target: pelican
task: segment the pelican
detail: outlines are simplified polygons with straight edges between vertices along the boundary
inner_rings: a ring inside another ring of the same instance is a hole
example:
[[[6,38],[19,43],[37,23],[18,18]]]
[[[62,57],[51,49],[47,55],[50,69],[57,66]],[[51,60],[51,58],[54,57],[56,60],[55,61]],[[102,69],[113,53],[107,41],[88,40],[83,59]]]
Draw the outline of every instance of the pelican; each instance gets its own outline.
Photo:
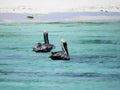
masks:
[[[56,60],[70,60],[70,59],[67,46],[67,42],[63,39],[62,38],[61,43],[62,51],[54,52],[50,53],[52,54],[50,57],[51,59]]]
[[[33,49],[33,51],[38,52],[49,52],[56,47],[54,45],[49,43],[48,35],[48,31],[44,31],[43,36],[44,34],[44,43],[43,44],[39,43],[37,43]]]

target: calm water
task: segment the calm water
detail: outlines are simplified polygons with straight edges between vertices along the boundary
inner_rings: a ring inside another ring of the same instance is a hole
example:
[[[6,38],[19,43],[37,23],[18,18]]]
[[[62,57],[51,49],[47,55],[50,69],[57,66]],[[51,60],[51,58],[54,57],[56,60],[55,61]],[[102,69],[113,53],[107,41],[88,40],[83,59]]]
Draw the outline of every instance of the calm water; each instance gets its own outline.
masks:
[[[107,23],[103,22],[97,23],[91,22],[93,23],[71,23],[63,24],[65,23],[39,24],[40,23],[34,24],[0,24],[0,90],[120,90],[120,22],[111,23]],[[50,42],[56,45],[56,47],[53,51],[61,50],[60,43],[61,38],[66,39],[68,43],[68,47],[71,58],[71,61],[54,61],[49,58],[50,53],[36,53],[32,51],[32,48],[36,42],[43,42],[43,31],[47,29],[49,33],[49,38]]]

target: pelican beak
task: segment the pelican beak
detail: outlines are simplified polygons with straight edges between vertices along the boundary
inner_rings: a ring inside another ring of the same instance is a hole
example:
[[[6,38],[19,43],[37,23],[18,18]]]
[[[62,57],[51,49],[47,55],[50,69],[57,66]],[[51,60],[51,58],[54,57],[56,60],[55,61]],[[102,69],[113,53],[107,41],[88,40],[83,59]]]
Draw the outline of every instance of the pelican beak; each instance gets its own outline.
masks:
[[[44,32],[44,42],[48,44],[49,44],[48,33],[48,31],[46,29]]]
[[[68,55],[69,55],[68,51],[67,44],[66,40],[62,39],[61,40],[61,46],[63,51]]]

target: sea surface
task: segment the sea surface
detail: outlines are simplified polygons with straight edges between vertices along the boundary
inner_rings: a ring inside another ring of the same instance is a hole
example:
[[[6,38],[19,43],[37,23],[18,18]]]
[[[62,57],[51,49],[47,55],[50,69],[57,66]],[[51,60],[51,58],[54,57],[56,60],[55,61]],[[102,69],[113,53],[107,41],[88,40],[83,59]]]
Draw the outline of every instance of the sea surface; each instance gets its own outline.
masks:
[[[43,23],[45,24],[39,23],[18,23],[0,24],[0,90],[120,90],[120,22],[77,22],[75,23]],[[37,42],[43,43],[43,31],[48,29],[50,43],[55,45],[57,47],[52,51],[57,51],[61,50],[60,40],[63,38],[67,41],[69,53],[71,58],[70,61],[58,60],[55,61],[50,59],[51,52],[47,53],[36,53],[31,50]]]

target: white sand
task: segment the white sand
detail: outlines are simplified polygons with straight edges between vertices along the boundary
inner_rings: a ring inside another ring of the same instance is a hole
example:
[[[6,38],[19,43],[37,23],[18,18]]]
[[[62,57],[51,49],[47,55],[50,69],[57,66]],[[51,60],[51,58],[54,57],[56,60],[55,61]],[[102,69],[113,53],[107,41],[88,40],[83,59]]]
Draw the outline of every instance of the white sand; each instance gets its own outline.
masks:
[[[23,7],[25,8],[20,7],[16,8],[0,8],[0,13],[4,12],[7,13],[5,12],[19,13],[39,13],[44,14],[56,12],[107,12],[105,11],[110,12],[120,12],[120,7],[99,7],[95,6],[97,7],[85,7],[77,8],[63,9],[64,10],[60,9],[52,10],[48,9],[46,10],[38,8],[31,8]]]
[[[101,11],[105,11],[120,12],[120,0],[0,0],[0,12],[6,12],[23,13],[43,13],[60,12],[72,12],[89,11],[95,11],[93,12],[98,11],[96,12]]]

